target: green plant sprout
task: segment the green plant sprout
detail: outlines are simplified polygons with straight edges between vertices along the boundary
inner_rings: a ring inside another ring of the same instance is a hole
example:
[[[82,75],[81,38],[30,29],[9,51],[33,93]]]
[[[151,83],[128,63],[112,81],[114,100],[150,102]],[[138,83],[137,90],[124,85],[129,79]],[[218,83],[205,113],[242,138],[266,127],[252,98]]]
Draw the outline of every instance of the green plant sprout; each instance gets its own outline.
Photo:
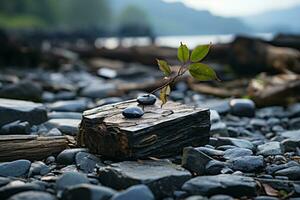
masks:
[[[176,79],[185,74],[186,71],[189,71],[190,75],[197,80],[202,81],[221,80],[217,76],[214,70],[209,66],[200,62],[206,57],[210,49],[211,44],[205,45],[200,45],[195,48],[191,53],[187,46],[181,42],[179,47],[177,51],[177,57],[180,62],[180,67],[177,72],[173,74],[170,66],[165,60],[161,60],[157,59],[157,61],[159,68],[164,74],[164,78],[165,82],[162,85],[151,92],[152,94],[160,90],[159,98],[162,102],[161,107],[166,103],[169,95],[171,91],[171,84],[175,83]]]

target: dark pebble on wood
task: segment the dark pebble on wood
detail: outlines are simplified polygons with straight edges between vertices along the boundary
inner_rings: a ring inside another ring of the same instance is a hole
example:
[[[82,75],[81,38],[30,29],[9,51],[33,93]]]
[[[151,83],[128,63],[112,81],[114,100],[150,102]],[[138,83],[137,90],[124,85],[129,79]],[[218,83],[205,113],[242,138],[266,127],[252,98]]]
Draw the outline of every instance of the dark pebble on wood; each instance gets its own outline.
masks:
[[[151,94],[145,94],[137,97],[137,102],[142,105],[153,105],[156,101],[156,96]]]
[[[143,116],[144,115],[144,111],[141,108],[137,107],[129,107],[125,109],[124,109],[122,113],[124,117],[132,119],[130,118],[139,118]]]

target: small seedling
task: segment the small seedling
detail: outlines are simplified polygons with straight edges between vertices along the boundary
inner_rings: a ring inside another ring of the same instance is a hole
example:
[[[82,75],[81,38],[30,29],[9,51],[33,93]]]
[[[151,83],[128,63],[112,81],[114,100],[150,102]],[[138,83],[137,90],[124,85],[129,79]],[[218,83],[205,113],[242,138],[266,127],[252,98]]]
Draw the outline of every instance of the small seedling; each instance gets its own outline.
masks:
[[[157,61],[159,68],[164,74],[164,78],[165,82],[162,85],[151,92],[152,94],[160,90],[159,98],[162,102],[161,106],[163,106],[167,101],[169,95],[171,91],[171,87],[175,82],[178,78],[185,74],[186,71],[189,71],[190,75],[197,80],[204,81],[219,80],[214,70],[209,66],[200,62],[206,57],[210,49],[211,44],[198,46],[190,53],[190,52],[186,44],[181,43],[178,49],[177,53],[177,57],[180,62],[180,67],[174,75],[169,64],[164,60],[157,59]]]

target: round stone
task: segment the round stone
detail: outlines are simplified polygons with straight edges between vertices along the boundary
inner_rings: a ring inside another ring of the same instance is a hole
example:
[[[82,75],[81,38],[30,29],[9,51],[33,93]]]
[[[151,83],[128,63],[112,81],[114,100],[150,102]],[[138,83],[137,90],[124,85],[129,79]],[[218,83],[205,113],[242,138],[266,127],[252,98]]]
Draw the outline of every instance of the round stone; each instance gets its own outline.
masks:
[[[145,94],[137,97],[137,102],[142,105],[153,105],[156,101],[156,96],[152,94]]]
[[[124,109],[122,113],[124,117],[129,118],[139,118],[143,116],[144,115],[144,111],[141,108],[137,107],[129,107],[125,109]]]
[[[248,99],[233,99],[230,101],[231,113],[232,114],[241,117],[254,117],[255,113],[255,105],[253,101]]]

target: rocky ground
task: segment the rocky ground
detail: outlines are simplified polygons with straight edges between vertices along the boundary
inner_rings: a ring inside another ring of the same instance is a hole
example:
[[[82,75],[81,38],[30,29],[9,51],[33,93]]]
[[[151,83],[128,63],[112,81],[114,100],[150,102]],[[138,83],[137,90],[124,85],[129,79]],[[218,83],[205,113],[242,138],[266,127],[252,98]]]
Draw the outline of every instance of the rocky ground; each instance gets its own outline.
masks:
[[[0,199],[19,200],[23,199],[66,200],[84,200],[163,199],[167,200],[176,199],[200,200],[205,199],[255,199],[259,200],[288,199],[300,199],[300,103],[295,103],[287,107],[276,106],[257,109],[251,100],[231,99],[219,99],[209,96],[198,94],[190,90],[185,82],[179,82],[171,94],[170,99],[201,107],[207,107],[211,109],[211,137],[208,145],[200,147],[189,147],[185,148],[182,155],[166,159],[156,159],[118,162],[106,160],[89,153],[87,149],[80,148],[68,149],[63,151],[57,155],[50,156],[42,160],[32,161],[22,159],[0,163]],[[101,70],[90,72],[83,68],[74,69],[66,66],[58,71],[54,71],[38,69],[9,69],[1,70],[0,77],[0,135],[6,135],[17,134],[47,136],[76,135],[83,111],[90,108],[129,99],[136,98],[142,91],[134,89],[123,92],[119,88],[129,83],[138,83],[153,82],[157,71],[132,64],[129,69],[116,71],[112,70]]]

